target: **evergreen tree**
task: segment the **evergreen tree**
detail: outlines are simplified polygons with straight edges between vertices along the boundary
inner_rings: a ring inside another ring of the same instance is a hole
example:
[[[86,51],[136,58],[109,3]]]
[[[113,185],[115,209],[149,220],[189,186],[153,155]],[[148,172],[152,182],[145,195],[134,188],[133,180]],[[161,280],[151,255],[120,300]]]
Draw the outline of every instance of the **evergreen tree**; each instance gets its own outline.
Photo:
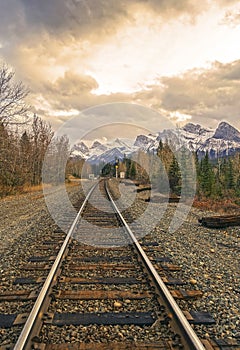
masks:
[[[175,194],[180,195],[181,191],[181,174],[180,170],[179,165],[175,156],[174,155],[173,160],[170,166],[168,174],[169,180],[169,184],[171,192]]]
[[[126,168],[126,178],[129,178],[130,176],[131,161],[131,159],[129,159],[125,158],[124,160]]]
[[[214,174],[212,166],[209,160],[209,157],[208,152],[206,152],[205,157],[201,160],[199,172],[199,185],[201,193],[206,196],[209,197],[211,196],[213,192]]]
[[[136,166],[134,161],[132,161],[131,164],[129,172],[129,176],[131,179],[135,179],[136,177]]]
[[[231,158],[230,160],[229,158],[227,164],[226,181],[226,188],[231,190],[235,188],[235,183],[234,179],[233,166]]]
[[[111,163],[107,163],[102,169],[102,176],[113,176],[114,172],[114,167]]]
[[[163,151],[163,143],[161,139],[160,138],[159,144],[157,150],[157,155],[160,156],[162,151]]]
[[[185,146],[182,146],[178,153],[178,157],[180,166],[181,178],[181,196],[191,198],[195,196],[196,190],[196,177],[197,175],[196,164],[198,168],[198,160],[195,159],[196,155],[195,155],[184,147]]]
[[[200,177],[200,163],[198,157],[197,151],[195,152],[194,153],[194,158],[196,173],[196,182],[197,180],[196,187],[196,193],[198,197],[200,194],[200,188],[199,184],[200,180],[199,181]]]
[[[240,175],[238,175],[236,182],[235,192],[238,197],[240,196]]]

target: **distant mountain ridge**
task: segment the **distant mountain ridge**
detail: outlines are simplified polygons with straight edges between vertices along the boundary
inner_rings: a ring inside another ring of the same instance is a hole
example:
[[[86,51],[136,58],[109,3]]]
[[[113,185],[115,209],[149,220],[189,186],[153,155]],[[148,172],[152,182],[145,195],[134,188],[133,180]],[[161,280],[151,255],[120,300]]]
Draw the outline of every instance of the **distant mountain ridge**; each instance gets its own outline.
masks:
[[[221,122],[216,129],[205,128],[198,124],[189,123],[182,127],[177,129],[166,129],[154,135],[138,135],[135,140],[117,138],[114,140],[103,143],[95,140],[90,148],[82,141],[73,146],[70,156],[84,159],[93,164],[114,162],[116,158],[121,160],[125,157],[131,157],[131,155],[139,150],[146,152],[152,152],[156,151],[160,140],[173,144],[177,149],[183,145],[191,151],[196,152],[200,158],[208,151],[210,158],[223,157],[232,155],[239,151],[240,153],[240,132],[227,122]]]

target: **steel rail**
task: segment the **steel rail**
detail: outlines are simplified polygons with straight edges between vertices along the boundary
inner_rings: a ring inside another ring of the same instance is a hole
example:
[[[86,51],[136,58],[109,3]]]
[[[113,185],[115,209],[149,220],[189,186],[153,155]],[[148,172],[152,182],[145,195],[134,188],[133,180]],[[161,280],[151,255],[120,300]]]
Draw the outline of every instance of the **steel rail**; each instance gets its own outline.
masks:
[[[171,308],[178,321],[178,325],[182,328],[187,339],[185,339],[189,345],[189,350],[206,350],[206,349],[197,335],[194,331],[184,315],[164,283],[156,270],[147,256],[127,223],[121,214],[112,197],[107,187],[106,186],[106,190],[110,200],[112,203],[114,209],[118,215],[133,242],[145,265],[150,272],[154,279],[158,287],[163,294],[166,301]]]
[[[46,297],[47,296],[55,275],[68,245],[70,239],[72,235],[77,223],[86,204],[86,203],[99,182],[98,182],[92,186],[92,187],[89,191],[71,227],[68,232],[65,239],[53,264],[44,284],[32,309],[28,317],[20,335],[14,347],[14,350],[23,350],[27,345],[35,323],[38,318],[42,317],[41,310],[43,304]]]

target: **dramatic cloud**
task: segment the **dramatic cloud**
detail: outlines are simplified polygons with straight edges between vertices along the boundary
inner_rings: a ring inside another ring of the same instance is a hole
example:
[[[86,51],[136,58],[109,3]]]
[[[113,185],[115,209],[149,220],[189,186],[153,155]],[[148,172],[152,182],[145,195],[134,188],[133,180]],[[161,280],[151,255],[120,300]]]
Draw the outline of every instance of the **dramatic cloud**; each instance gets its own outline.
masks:
[[[232,122],[240,125],[238,121],[240,108],[240,60],[227,64],[223,64],[216,62],[212,65],[210,69],[201,71],[193,70],[186,73],[179,77],[166,77],[161,79],[161,83],[164,87],[161,90],[159,97],[161,100],[161,107],[169,111],[178,111],[192,115],[194,121],[198,121],[202,119],[205,124],[207,120],[213,119],[213,122],[217,120],[227,119]],[[153,85],[152,90],[154,91],[155,87]]]
[[[109,95],[95,95],[93,92],[98,86],[96,81],[90,76],[82,76],[67,72],[64,77],[59,79],[54,83],[49,83],[42,86],[42,91],[46,100],[50,102],[52,109],[56,111],[73,110],[82,110],[89,107],[106,103],[121,102],[132,102],[144,105],[153,108],[161,114],[180,122],[192,118],[192,122],[201,122],[206,125],[214,125],[223,119],[228,120],[240,128],[239,118],[240,104],[240,60],[227,64],[223,64],[216,62],[208,69],[200,70],[191,70],[180,76],[168,77],[162,77],[153,85],[147,86],[138,92],[130,94],[117,93]],[[68,116],[63,114],[66,120]],[[45,110],[49,109],[48,105]]]
[[[42,32],[46,32],[50,35],[57,37],[65,38],[70,36],[76,39],[90,39],[97,37],[112,35],[120,26],[132,23],[136,23],[137,19],[135,14],[139,12],[152,13],[154,17],[162,18],[165,21],[184,15],[192,19],[214,5],[228,6],[239,1],[221,0],[204,1],[192,0],[123,0],[119,1],[113,0],[52,0],[47,1],[31,0],[0,0],[0,11],[1,15],[0,28],[3,35],[8,41],[14,38],[19,40],[29,38],[33,35],[41,35]]]
[[[231,10],[230,10],[226,12],[224,17],[222,21],[221,20],[221,24],[229,25],[232,26],[236,26],[240,25],[240,6],[238,9],[233,11]]]
[[[207,2],[206,0],[201,2],[186,0],[124,0],[120,1],[112,0],[54,0],[47,1],[31,0],[10,0],[8,1],[0,0],[1,20],[0,28],[4,30],[8,37],[18,38],[29,37],[29,30],[33,34],[38,34],[45,31],[54,36],[66,36],[66,34],[79,39],[79,36],[90,38],[93,36],[108,35],[114,33],[118,27],[124,23],[135,22],[135,18],[133,9],[145,9],[155,11],[158,16],[171,18],[183,14],[187,14],[191,17],[199,13]]]
[[[119,102],[127,102],[138,103],[155,109],[165,116],[181,121],[191,119],[196,122],[215,123],[223,118],[237,124],[239,117],[239,85],[240,69],[238,43],[240,39],[240,30],[239,1],[233,0],[96,0],[51,0],[47,1],[33,0],[0,0],[0,60],[5,61],[15,68],[17,78],[22,80],[31,90],[30,102],[33,106],[33,111],[48,120],[55,126],[88,107],[106,103]]]
[[[88,75],[80,75],[70,71],[67,71],[64,76],[52,82],[48,81],[38,85],[37,93],[33,93],[31,96],[34,108],[34,112],[44,117],[49,120],[50,119],[52,124],[55,128],[61,125],[61,123],[76,115],[81,111],[94,106],[119,102],[132,102],[134,98],[131,94],[117,93],[106,95],[103,94],[99,95],[94,94],[95,89],[97,89],[98,85],[95,79]]]

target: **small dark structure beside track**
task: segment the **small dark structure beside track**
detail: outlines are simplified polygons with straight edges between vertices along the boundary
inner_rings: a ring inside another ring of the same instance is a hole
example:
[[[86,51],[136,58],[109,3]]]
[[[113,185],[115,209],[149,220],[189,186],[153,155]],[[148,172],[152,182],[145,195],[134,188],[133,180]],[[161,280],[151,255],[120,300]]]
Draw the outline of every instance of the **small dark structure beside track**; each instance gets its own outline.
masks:
[[[147,197],[149,198],[145,199],[145,202],[149,202],[151,201],[153,203],[167,203],[165,202],[172,203],[179,203],[180,199],[180,197],[175,197],[159,196],[155,196],[151,197]]]
[[[239,226],[240,224],[240,215],[226,215],[222,216],[217,216],[203,217],[197,221],[202,224],[202,225],[211,228],[224,228],[230,226]]]

